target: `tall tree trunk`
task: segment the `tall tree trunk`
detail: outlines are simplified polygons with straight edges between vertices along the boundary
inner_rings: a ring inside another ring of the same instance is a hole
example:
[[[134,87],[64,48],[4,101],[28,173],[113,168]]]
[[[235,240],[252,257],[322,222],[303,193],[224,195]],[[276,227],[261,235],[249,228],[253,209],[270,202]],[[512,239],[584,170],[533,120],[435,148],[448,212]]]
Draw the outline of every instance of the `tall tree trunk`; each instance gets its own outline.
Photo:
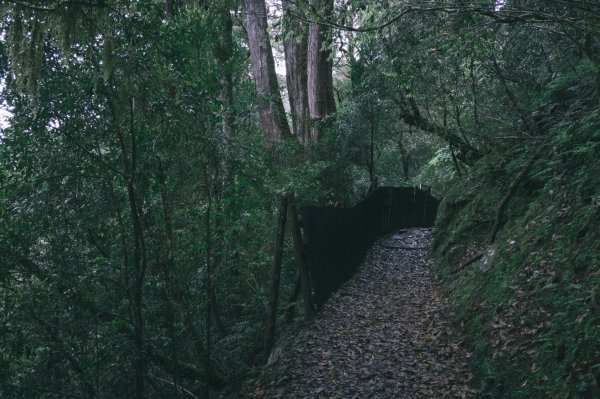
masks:
[[[336,108],[333,90],[333,86],[331,50],[322,48],[326,42],[329,29],[323,25],[315,23],[310,23],[309,30],[307,60],[307,85],[309,114],[311,122],[311,126],[310,137],[313,142],[317,142],[322,137],[323,131],[323,121],[329,115],[334,113]],[[331,16],[333,9],[333,0],[311,0],[311,4],[314,11],[321,15],[327,17]]]
[[[305,25],[299,18],[292,16],[292,11],[294,11],[293,0],[282,0],[284,12],[284,38],[283,42],[285,55],[286,75],[286,80],[290,105],[293,133],[304,146],[309,142],[307,79],[307,59],[308,33]]]
[[[282,195],[279,202],[278,224],[276,237],[274,259],[271,272],[271,287],[270,285],[267,307],[267,316],[265,326],[264,345],[263,354],[266,361],[273,347],[275,338],[277,305],[278,299],[283,252],[288,198]]]
[[[250,53],[252,73],[256,88],[257,98],[257,107],[265,137],[265,147],[270,148],[291,135],[285,114],[277,80],[272,50],[268,34],[267,13],[264,0],[245,0],[245,7],[246,14],[245,23],[248,36],[248,42]]]

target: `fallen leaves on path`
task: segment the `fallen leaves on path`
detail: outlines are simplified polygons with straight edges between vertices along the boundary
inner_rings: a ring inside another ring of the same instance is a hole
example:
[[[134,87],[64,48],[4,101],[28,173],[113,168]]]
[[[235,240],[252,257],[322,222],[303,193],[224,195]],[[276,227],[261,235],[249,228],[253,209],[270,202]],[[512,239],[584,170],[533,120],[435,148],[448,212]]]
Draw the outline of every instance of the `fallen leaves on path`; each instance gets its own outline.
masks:
[[[269,367],[255,385],[240,397],[274,398],[465,398],[474,396],[468,384],[471,377],[468,365],[469,354],[460,347],[460,337],[452,328],[449,322],[447,301],[433,280],[431,251],[432,229],[410,229],[398,232],[379,240],[370,251],[359,271],[332,296],[314,322],[295,336],[283,349],[281,357]]]

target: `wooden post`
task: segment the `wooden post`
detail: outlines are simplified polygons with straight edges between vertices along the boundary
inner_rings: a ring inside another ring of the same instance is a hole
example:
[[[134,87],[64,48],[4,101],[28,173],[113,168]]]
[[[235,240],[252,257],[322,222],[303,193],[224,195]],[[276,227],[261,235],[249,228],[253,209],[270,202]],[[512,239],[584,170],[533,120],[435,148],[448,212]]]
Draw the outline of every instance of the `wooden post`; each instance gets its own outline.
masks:
[[[304,302],[305,315],[308,320],[314,313],[314,304],[312,298],[312,291],[308,274],[308,267],[304,250],[300,227],[298,221],[298,214],[293,193],[288,195],[288,209],[290,222],[290,226],[292,234],[294,247],[294,254],[298,267],[302,293]]]
[[[276,329],[276,316],[280,279],[285,233],[285,229],[287,214],[287,207],[288,199],[285,195],[280,198],[278,217],[278,224],[275,247],[274,260],[271,272],[271,284],[268,295],[267,314],[265,326],[264,345],[264,360],[267,360],[274,344],[275,333]]]

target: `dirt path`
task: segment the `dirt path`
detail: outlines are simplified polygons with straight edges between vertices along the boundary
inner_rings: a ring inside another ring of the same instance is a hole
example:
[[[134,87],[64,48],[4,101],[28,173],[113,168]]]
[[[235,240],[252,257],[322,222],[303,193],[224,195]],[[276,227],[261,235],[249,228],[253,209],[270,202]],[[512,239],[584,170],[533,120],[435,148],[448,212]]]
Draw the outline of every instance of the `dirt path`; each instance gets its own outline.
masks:
[[[271,398],[452,398],[472,397],[467,384],[470,377],[467,364],[469,354],[459,347],[460,338],[450,327],[448,320],[448,305],[433,281],[431,251],[432,229],[410,229],[398,232],[381,239],[373,246],[359,272],[338,291],[325,305],[323,311],[310,327],[300,332],[283,346],[279,359],[272,364],[255,386],[251,387],[244,397]]]

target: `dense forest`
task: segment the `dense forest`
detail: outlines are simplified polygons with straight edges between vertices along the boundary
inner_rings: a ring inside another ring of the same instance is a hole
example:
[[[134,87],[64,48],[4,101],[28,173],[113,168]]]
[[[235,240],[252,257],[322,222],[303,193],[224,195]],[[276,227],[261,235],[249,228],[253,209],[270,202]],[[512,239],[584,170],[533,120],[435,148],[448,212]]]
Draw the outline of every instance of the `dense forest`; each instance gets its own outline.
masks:
[[[305,205],[352,206],[380,186],[426,186],[440,199],[435,246],[438,278],[453,302],[456,325],[463,331],[475,376],[472,385],[481,398],[596,397],[600,394],[600,63],[600,3],[596,0],[38,0],[3,0],[0,5],[0,398],[194,398],[227,397],[260,372],[280,331],[303,325],[315,312],[297,211]]]

